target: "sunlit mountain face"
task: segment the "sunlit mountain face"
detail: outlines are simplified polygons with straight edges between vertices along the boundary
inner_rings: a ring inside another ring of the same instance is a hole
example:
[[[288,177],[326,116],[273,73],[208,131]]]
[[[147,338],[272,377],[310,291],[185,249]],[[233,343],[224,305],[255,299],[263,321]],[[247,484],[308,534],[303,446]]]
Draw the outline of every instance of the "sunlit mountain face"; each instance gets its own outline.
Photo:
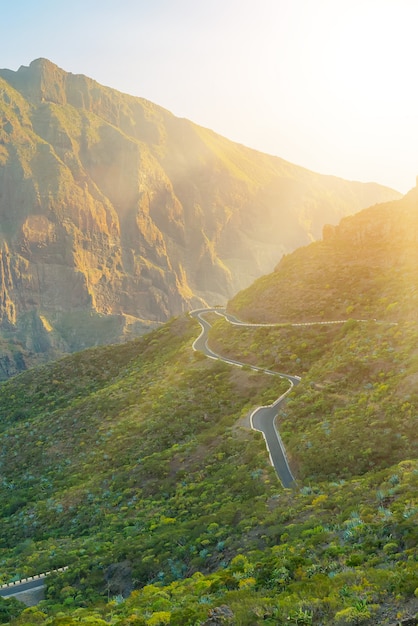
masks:
[[[282,255],[321,236],[323,223],[336,223],[339,219],[377,201],[399,196],[395,191],[373,184],[361,184],[316,174],[282,160],[245,148],[152,104],[102,86],[85,76],[69,74],[43,58],[15,71],[1,70],[0,219],[1,241],[0,267],[2,292],[0,315],[4,338],[9,339],[9,332],[31,353],[45,358],[98,343],[119,340],[142,332],[180,312],[202,303],[221,303],[265,272],[271,271]],[[10,354],[9,372],[19,369],[16,359]],[[25,361],[29,356],[22,351],[18,359]]]
[[[418,276],[418,191],[415,187],[400,200],[376,205],[344,219],[336,226],[324,225],[322,240],[297,250],[280,261],[274,272],[259,279],[253,286],[236,295],[229,304],[230,310],[246,318],[270,321],[321,321],[352,318],[375,318],[395,322],[417,320]]]

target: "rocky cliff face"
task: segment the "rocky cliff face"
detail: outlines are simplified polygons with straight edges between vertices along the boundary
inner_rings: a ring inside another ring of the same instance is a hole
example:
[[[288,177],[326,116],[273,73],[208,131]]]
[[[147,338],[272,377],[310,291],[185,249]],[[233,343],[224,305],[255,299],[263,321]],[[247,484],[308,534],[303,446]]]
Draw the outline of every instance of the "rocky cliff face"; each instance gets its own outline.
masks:
[[[69,74],[43,58],[15,72],[0,69],[0,327],[5,337],[13,336],[28,349],[46,354],[76,349],[105,341],[116,341],[126,334],[139,332],[201,302],[220,303],[273,267],[282,254],[319,237],[324,222],[333,222],[374,202],[398,196],[396,192],[374,184],[354,183],[313,173],[277,158],[251,150],[182,119],[147,101],[111,90],[84,76]]]

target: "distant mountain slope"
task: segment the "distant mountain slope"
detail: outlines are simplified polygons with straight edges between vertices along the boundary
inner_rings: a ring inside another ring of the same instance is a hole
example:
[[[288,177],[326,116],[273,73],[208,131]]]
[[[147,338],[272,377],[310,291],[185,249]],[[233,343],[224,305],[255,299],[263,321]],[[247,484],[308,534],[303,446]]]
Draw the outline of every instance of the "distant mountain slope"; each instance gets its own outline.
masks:
[[[398,197],[399,193],[375,184],[357,183],[315,173],[232,142],[148,102],[102,86],[85,76],[69,74],[43,58],[15,71],[0,70],[0,320],[4,336],[16,339],[33,352],[49,356],[140,332],[201,301],[216,303],[229,297],[272,268],[282,254],[319,237],[323,223],[335,223],[341,218],[373,203]],[[88,332],[80,333],[80,327],[87,324]]]
[[[418,189],[413,189],[400,200],[373,206],[353,216],[344,218],[338,226],[324,226],[323,239],[283,257],[274,272],[259,279],[250,287],[237,294],[228,305],[229,310],[248,320],[267,321],[304,321],[361,318],[377,318],[390,321],[407,320],[418,321]]]

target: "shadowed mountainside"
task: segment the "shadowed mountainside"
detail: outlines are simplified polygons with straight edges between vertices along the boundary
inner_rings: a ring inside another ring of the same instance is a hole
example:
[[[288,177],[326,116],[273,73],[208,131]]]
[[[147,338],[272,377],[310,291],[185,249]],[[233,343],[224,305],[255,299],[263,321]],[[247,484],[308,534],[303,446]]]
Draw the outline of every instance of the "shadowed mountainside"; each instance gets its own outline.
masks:
[[[400,196],[397,192],[372,183],[364,184],[316,174],[282,160],[241,146],[148,102],[107,88],[84,76],[69,74],[43,58],[15,71],[0,69],[0,322],[4,338],[14,341],[15,366],[22,361],[22,348],[47,357],[139,333],[196,304],[222,302],[272,268],[280,256],[319,237],[322,227],[375,202]]]

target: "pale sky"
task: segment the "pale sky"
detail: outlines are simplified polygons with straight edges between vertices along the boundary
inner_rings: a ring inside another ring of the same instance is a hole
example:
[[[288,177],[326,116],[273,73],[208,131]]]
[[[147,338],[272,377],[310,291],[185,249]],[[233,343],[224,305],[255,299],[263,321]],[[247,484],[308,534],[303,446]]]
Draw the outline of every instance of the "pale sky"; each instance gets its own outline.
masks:
[[[15,70],[39,57],[47,58],[68,72],[85,74],[103,84],[133,95],[140,96],[247,146],[276,155],[320,173],[337,175],[350,180],[375,181],[405,192],[414,186],[418,168],[418,0],[0,0],[1,31],[0,46],[0,67]]]

